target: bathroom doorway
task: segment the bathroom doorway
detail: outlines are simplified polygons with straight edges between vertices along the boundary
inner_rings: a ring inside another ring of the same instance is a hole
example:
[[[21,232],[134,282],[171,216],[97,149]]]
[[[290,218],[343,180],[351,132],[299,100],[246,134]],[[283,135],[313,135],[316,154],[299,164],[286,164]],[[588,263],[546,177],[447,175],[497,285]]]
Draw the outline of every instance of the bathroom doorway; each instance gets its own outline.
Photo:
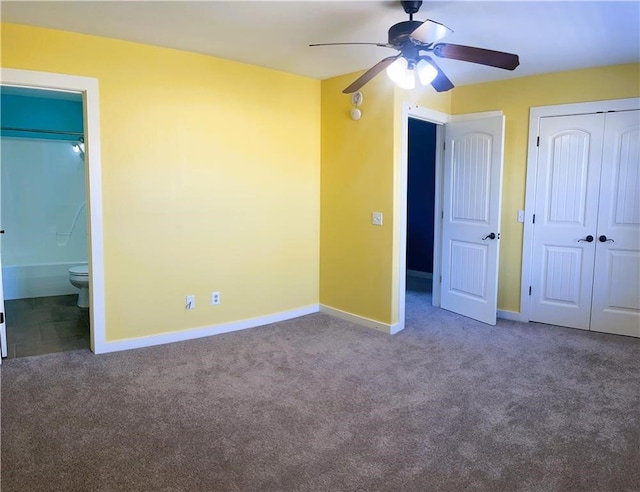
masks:
[[[9,143],[2,151],[12,153],[18,147],[27,145],[28,135],[39,144],[29,149],[32,154],[18,159],[26,168],[33,167],[33,161],[44,161],[49,164],[45,170],[47,181],[40,175],[33,180],[53,198],[50,214],[56,220],[44,227],[49,242],[53,241],[59,255],[63,252],[68,254],[41,261],[25,261],[26,251],[6,260],[4,267],[27,266],[35,268],[0,269],[4,277],[0,291],[0,341],[3,357],[20,353],[9,354],[12,322],[26,317],[39,324],[38,329],[30,328],[42,342],[48,342],[55,338],[68,338],[71,346],[62,346],[59,340],[54,343],[43,343],[39,353],[86,347],[97,353],[105,352],[104,265],[102,211],[98,80],[91,78],[13,69],[2,69],[1,89],[13,94],[32,96],[36,95],[25,91],[36,91],[41,98],[59,101],[73,101],[79,109],[80,122],[79,127],[50,131],[59,138],[34,138],[33,133],[38,133],[37,137],[42,137],[42,133],[28,130],[45,130],[53,122],[44,120],[24,128],[16,125],[12,131],[26,130],[22,135],[6,135],[8,123],[3,114],[3,144],[6,137],[22,141]],[[69,263],[75,266],[83,265],[87,271],[89,308],[77,308],[79,290],[70,282]],[[54,168],[66,174],[64,181],[73,183],[77,192],[75,200],[68,200],[69,189],[62,193],[49,172],[62,155],[67,159],[64,168]],[[26,214],[30,205],[27,192],[9,202],[19,213]],[[1,223],[0,228],[6,231],[1,240],[6,245],[9,228]],[[55,328],[43,335],[43,324]],[[76,256],[83,245],[84,257]],[[45,304],[44,309],[35,309],[36,304]],[[16,265],[15,256],[20,257],[22,264]],[[46,280],[42,282],[33,281],[34,277]],[[31,245],[32,250],[43,245]],[[31,289],[30,293],[23,295],[26,289]],[[5,220],[4,215],[0,209],[0,217]],[[23,302],[12,305],[16,299]],[[9,340],[5,334],[8,326]],[[34,169],[28,175],[34,177]],[[81,143],[86,145],[83,152]]]
[[[0,86],[1,121],[0,212],[2,228],[5,232],[2,239],[2,272],[5,313],[7,358],[14,358],[75,349],[89,348],[89,317],[88,302],[79,301],[79,289],[69,282],[69,268],[88,269],[88,232],[87,225],[84,152],[84,115],[82,94],[20,87]],[[85,294],[88,289],[88,275],[84,284]]]

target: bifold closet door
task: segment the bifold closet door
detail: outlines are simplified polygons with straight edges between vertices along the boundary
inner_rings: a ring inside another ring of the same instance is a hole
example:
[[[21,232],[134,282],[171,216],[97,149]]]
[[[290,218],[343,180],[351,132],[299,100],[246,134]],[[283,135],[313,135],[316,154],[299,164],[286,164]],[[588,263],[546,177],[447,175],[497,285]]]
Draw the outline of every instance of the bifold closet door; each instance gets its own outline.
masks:
[[[591,330],[640,337],[640,110],[606,113],[597,227],[591,322]]]

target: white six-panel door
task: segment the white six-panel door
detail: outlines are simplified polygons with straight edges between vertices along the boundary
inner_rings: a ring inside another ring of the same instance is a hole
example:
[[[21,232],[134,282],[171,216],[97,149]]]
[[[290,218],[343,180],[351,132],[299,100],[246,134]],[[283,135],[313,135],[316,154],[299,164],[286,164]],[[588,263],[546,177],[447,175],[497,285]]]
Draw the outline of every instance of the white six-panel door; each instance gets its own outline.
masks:
[[[443,233],[441,307],[492,325],[496,325],[498,264],[504,130],[504,116],[497,116],[447,124],[446,133],[445,163],[443,193]]]
[[[540,118],[540,126],[535,201],[535,216],[531,284],[531,320],[564,326],[640,337],[640,112],[636,111],[617,112]]]
[[[600,192],[595,260],[591,330],[640,337],[640,111],[606,113]]]

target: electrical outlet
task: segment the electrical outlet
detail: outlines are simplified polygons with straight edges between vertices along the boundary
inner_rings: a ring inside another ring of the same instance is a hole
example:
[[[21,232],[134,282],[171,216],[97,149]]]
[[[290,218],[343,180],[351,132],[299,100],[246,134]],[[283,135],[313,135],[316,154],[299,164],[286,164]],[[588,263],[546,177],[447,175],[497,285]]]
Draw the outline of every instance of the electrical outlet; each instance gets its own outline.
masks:
[[[186,297],[186,306],[185,306],[187,310],[191,310],[195,308],[195,296],[193,295],[189,295],[187,296]]]
[[[220,304],[220,292],[212,292],[211,297],[211,303],[212,305],[216,305]]]

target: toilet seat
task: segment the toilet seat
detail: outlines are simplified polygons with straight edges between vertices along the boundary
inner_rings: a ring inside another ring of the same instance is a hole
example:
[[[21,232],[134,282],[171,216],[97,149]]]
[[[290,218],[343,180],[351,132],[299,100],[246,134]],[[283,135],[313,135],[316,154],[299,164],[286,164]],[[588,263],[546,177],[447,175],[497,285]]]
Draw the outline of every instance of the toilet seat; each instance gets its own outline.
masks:
[[[74,276],[80,277],[89,275],[88,265],[81,265],[77,266],[74,266],[69,269],[69,273]]]

